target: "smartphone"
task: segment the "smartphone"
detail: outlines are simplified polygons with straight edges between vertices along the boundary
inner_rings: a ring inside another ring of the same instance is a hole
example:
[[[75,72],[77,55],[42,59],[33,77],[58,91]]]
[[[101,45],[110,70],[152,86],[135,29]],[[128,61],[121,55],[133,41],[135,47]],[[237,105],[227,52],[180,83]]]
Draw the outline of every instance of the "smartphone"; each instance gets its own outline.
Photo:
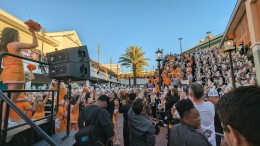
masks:
[[[212,132],[213,131],[207,130],[206,130],[203,135],[204,135],[207,140],[210,136],[211,136]]]

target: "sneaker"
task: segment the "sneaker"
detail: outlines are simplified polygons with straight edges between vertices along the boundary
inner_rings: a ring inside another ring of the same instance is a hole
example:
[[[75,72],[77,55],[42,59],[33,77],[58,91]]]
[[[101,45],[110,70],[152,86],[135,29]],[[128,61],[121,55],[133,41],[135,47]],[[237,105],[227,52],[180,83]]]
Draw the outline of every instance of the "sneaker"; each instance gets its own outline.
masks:
[[[12,127],[17,125],[17,122],[12,122],[9,118],[8,123],[8,127]]]
[[[151,118],[156,121],[158,120],[156,118]]]
[[[115,143],[115,146],[119,146],[120,144],[121,143],[117,140]]]

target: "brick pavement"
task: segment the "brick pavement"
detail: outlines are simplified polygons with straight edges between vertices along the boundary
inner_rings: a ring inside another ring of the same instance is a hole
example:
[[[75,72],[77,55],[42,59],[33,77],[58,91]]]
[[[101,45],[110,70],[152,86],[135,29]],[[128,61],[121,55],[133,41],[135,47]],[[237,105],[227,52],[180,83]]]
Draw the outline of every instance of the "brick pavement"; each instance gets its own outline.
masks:
[[[160,127],[160,133],[157,137],[156,135],[156,146],[167,146],[167,141],[166,136],[167,132],[167,128],[163,127]],[[119,114],[118,119],[118,137],[121,144],[120,146],[124,146],[123,141],[123,114]]]

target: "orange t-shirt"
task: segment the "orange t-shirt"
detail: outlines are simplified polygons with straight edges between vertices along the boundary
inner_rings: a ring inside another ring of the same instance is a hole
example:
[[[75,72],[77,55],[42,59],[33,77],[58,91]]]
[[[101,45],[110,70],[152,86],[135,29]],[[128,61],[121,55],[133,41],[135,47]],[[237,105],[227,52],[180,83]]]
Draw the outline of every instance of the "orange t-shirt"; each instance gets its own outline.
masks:
[[[171,79],[169,77],[165,77],[163,80],[164,80],[164,84],[169,85],[171,83]]]
[[[26,111],[31,105],[27,102],[21,101],[23,102],[15,102],[16,106],[23,112],[27,112]],[[21,119],[21,118],[11,107],[10,114],[10,119],[15,120]]]
[[[46,106],[42,105],[37,105],[36,107],[36,111],[33,116],[32,118],[35,119],[37,119],[45,117],[45,113],[44,108]]]

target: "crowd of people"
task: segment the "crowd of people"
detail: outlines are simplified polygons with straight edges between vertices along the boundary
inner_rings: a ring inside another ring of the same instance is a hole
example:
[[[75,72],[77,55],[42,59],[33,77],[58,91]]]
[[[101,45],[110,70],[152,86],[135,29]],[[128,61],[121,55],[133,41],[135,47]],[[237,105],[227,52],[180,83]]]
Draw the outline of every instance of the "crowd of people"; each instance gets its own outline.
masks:
[[[230,61],[227,53],[224,52],[224,49],[214,47],[210,49],[200,50],[193,53],[176,54],[174,55],[170,54],[166,55],[163,61],[162,68],[163,68],[161,77],[163,81],[163,87],[171,85],[178,85],[196,82],[204,86],[206,91],[212,88],[218,89],[217,90],[221,96],[228,92],[232,90],[232,78]],[[232,51],[232,60],[233,64],[234,72],[235,83],[236,87],[254,85],[256,85],[256,73],[254,65],[252,60],[248,59],[248,57],[240,51]],[[149,81],[156,85],[159,80],[159,76],[151,76]]]
[[[234,69],[235,83],[236,87],[232,87],[231,68],[230,63],[226,53],[221,49],[213,48],[208,50],[201,50],[194,53],[187,53],[176,55],[166,55],[162,65],[162,72],[161,76],[155,75],[148,78],[148,83],[141,88],[136,88],[119,86],[111,88],[106,86],[91,86],[71,84],[71,90],[68,88],[70,83],[60,82],[53,80],[49,86],[41,87],[50,90],[58,90],[59,94],[51,95],[55,92],[28,93],[26,92],[15,92],[11,94],[10,98],[22,112],[26,113],[29,118],[34,119],[42,118],[51,113],[53,108],[45,105],[52,103],[56,104],[55,123],[56,132],[66,131],[69,124],[69,129],[78,131],[75,137],[76,142],[74,146],[88,145],[95,146],[102,145],[107,146],[114,145],[121,145],[118,138],[118,117],[119,113],[123,113],[123,134],[125,146],[156,146],[156,135],[160,132],[158,125],[165,126],[172,125],[168,137],[170,146],[214,146],[222,144],[232,146],[234,145],[239,146],[254,146],[259,145],[260,130],[259,125],[260,117],[260,89],[256,86],[256,74],[253,62],[240,52],[232,52]],[[23,89],[26,81],[22,59],[7,56],[2,59],[4,68],[0,79],[7,85],[8,90]],[[11,28],[4,29],[2,33],[0,48],[1,52],[7,52],[19,55],[22,49],[29,49],[37,47],[38,45],[34,29],[29,27],[33,39],[31,44],[26,44],[19,42],[19,32]],[[11,108],[8,126],[14,125],[22,119]],[[5,102],[2,105],[2,123],[4,123],[5,114],[7,109]],[[34,79],[32,71],[29,72],[29,80]],[[152,119],[147,118],[146,114],[151,115]],[[163,80],[163,84],[159,83],[161,77]],[[67,123],[68,116],[71,123]],[[67,94],[71,91],[71,95]]]

